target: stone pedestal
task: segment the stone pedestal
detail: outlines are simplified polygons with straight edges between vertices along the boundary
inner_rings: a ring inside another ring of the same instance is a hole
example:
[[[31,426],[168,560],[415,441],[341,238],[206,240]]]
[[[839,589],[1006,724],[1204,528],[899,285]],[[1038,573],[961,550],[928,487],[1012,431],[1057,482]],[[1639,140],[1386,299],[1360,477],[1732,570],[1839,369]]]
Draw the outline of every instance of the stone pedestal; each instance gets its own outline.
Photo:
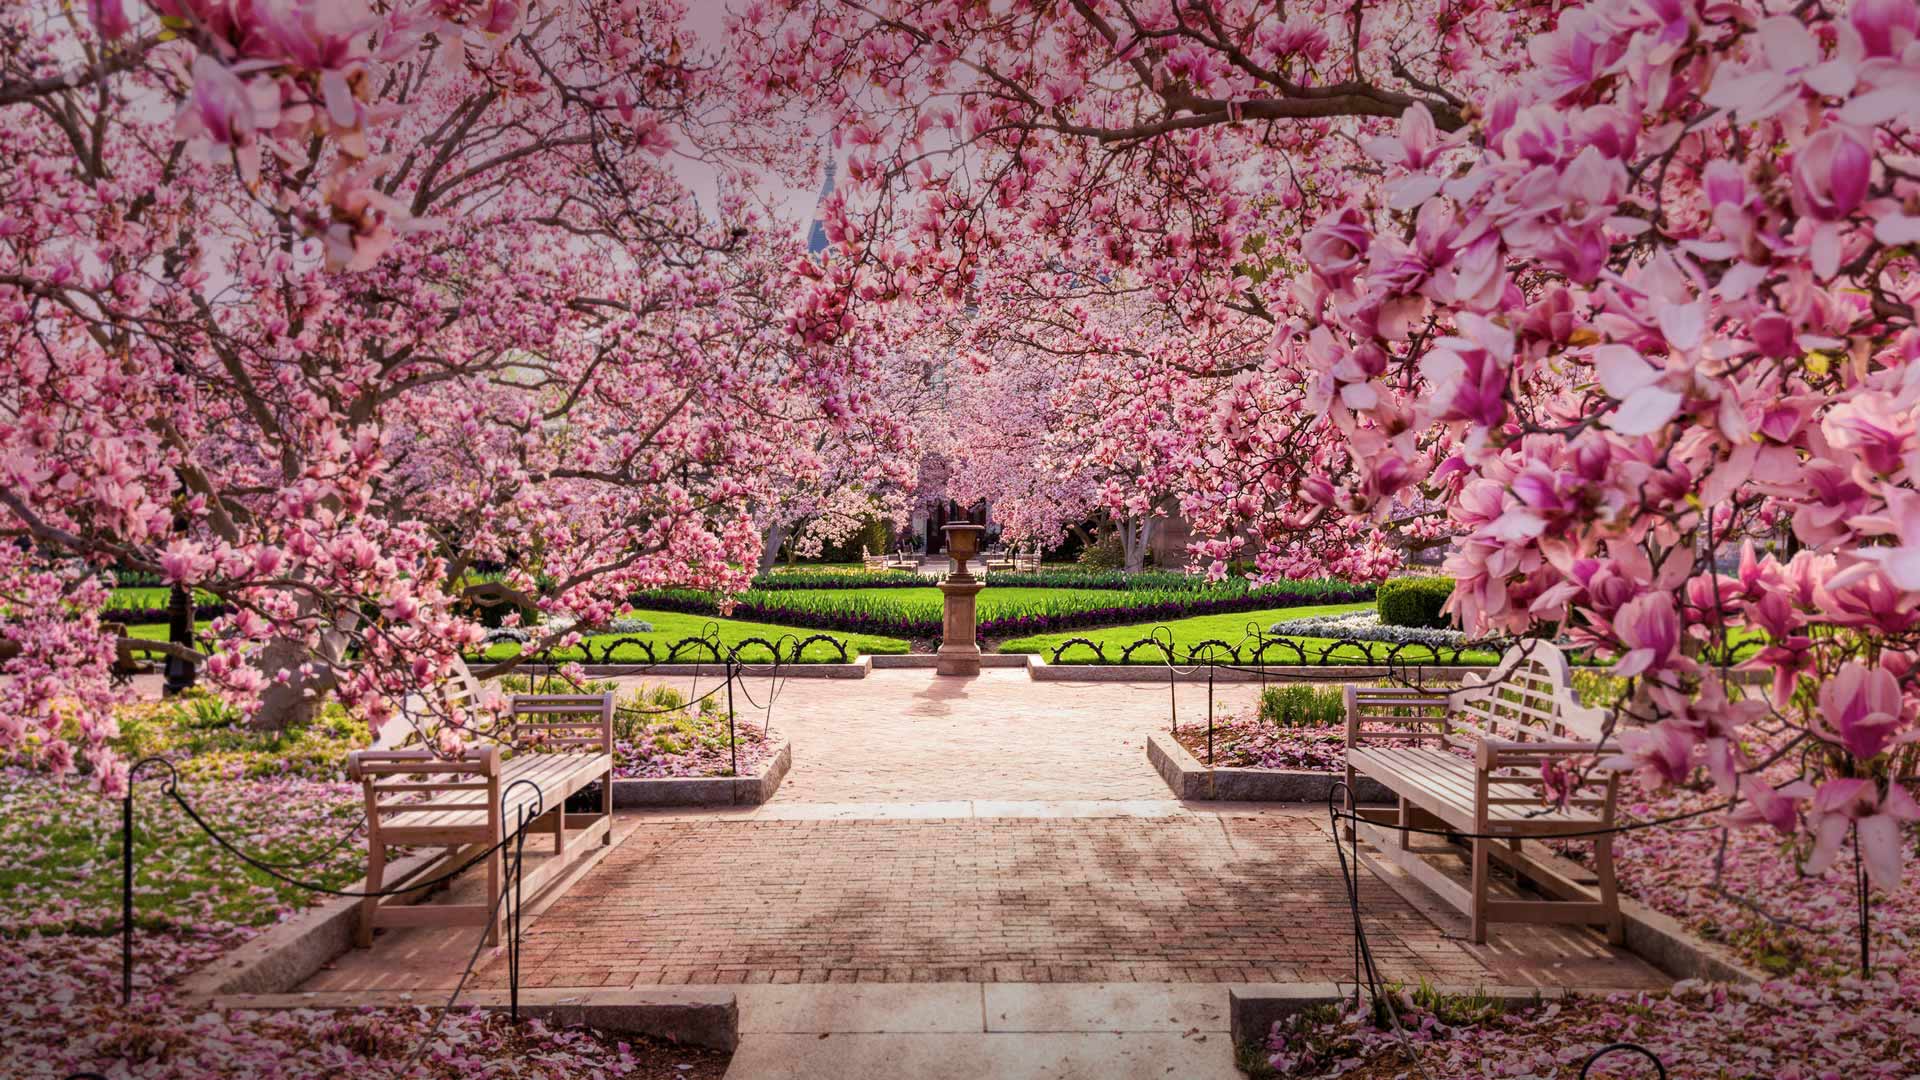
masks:
[[[938,659],[937,673],[941,675],[977,676],[981,669],[981,653],[976,638],[977,616],[977,595],[986,585],[980,580],[947,580],[939,583],[938,587],[944,595],[942,642],[937,651]]]
[[[977,595],[986,584],[967,571],[968,561],[979,549],[979,542],[985,527],[968,523],[944,525],[952,571],[937,585],[944,595],[942,643],[937,651],[938,663],[937,671],[939,675],[977,676],[981,668],[981,653],[977,643]]]

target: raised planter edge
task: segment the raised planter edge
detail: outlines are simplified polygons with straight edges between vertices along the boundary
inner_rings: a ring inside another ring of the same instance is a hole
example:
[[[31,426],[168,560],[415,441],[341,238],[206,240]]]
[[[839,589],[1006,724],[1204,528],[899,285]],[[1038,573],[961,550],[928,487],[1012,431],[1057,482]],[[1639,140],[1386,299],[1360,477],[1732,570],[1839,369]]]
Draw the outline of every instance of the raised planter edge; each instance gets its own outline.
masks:
[[[1201,764],[1167,732],[1150,732],[1145,749],[1150,762],[1176,796],[1185,801],[1263,801],[1324,804],[1342,774],[1238,768],[1212,768]],[[1362,803],[1390,803],[1395,799],[1390,790],[1369,777],[1357,777],[1355,795]]]
[[[734,806],[759,805],[771,799],[791,766],[791,741],[776,735],[779,745],[760,771],[752,775],[739,777],[709,777],[617,778],[614,782],[614,809],[704,806]]]

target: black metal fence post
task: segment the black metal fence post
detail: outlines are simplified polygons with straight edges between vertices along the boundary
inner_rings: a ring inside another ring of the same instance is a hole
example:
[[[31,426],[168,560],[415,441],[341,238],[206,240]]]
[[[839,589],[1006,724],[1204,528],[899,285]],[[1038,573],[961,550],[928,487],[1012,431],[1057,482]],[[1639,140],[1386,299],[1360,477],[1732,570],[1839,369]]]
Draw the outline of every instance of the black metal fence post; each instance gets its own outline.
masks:
[[[1215,700],[1215,678],[1216,664],[1210,651],[1208,667],[1207,735],[1208,763],[1211,767],[1214,763],[1214,722]]]
[[[736,676],[735,653],[730,649],[726,656],[725,664],[727,703],[727,719],[729,730],[729,746],[732,775],[738,778],[739,772],[735,726],[734,680]]]
[[[134,789],[131,775],[129,775],[127,792],[122,804],[122,868],[123,874],[122,907],[122,998],[123,1008],[131,1004],[133,956],[132,958],[134,853],[133,836],[133,809]]]
[[[172,586],[169,598],[169,640],[171,644],[187,648],[193,648],[194,595],[191,589],[177,583]],[[197,665],[182,657],[170,653],[164,662],[163,696],[172,697],[191,688],[197,683]]]

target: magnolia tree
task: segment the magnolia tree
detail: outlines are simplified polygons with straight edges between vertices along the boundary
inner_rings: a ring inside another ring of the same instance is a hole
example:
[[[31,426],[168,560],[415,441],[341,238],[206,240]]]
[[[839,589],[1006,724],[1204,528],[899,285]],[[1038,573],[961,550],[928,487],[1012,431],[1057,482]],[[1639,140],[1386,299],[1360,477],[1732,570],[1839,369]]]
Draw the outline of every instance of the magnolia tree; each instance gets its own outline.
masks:
[[[182,649],[220,690],[282,724],[332,692],[377,725],[481,638],[458,602],[475,599],[573,615],[583,629],[607,618],[636,586],[741,587],[759,552],[751,509],[814,468],[809,433],[859,412],[844,388],[862,358],[847,349],[792,349],[774,299],[797,246],[733,195],[704,211],[675,177],[672,160],[732,153],[725,75],[681,48],[672,0],[548,4],[443,0],[396,4],[98,0],[10,4],[0,18],[0,336],[0,631],[16,647],[0,681],[0,751],[34,753],[58,772],[83,753],[109,792],[125,782],[110,754],[113,641],[99,620],[114,569],[132,569],[209,592],[235,611],[212,624],[212,649]],[[470,573],[477,559],[509,568],[497,582]]]
[[[1227,478],[1210,496],[1275,549],[1292,521],[1333,514],[1360,523],[1424,521],[1429,537],[1453,537],[1454,611],[1467,630],[1526,634],[1553,627],[1633,681],[1620,712],[1625,764],[1664,784],[1708,775],[1735,806],[1733,818],[1800,838],[1807,869],[1824,870],[1853,833],[1874,883],[1892,888],[1910,849],[1920,676],[1919,330],[1920,180],[1913,126],[1920,117],[1920,10],[1908,0],[1815,4],[1739,0],[1541,4],[1319,2],[1279,7],[1246,0],[1086,0],[982,6],[903,0],[864,5],[785,0],[747,7],[737,29],[751,45],[743,71],[767,100],[813,97],[854,154],[827,224],[841,259],[793,308],[796,330],[825,341],[877,303],[968,301],[975,281],[1009,248],[1039,249],[1066,268],[1130,279],[1195,334],[1248,316],[1267,326],[1267,343],[1215,401],[1216,423],[1193,437],[1260,466]],[[1757,691],[1736,678],[1740,667],[1770,676]]]
[[[762,528],[761,573],[769,570],[783,545],[800,557],[817,558],[827,546],[844,543],[876,519],[903,525],[911,512],[911,495],[917,486],[924,425],[938,401],[916,338],[896,319],[854,328],[860,333],[835,349],[848,353],[861,377],[841,383],[842,396],[829,404],[836,412],[822,415],[820,404],[795,397],[788,402],[801,412],[787,419],[808,422],[814,466],[805,473],[775,478],[775,497],[755,511]]]

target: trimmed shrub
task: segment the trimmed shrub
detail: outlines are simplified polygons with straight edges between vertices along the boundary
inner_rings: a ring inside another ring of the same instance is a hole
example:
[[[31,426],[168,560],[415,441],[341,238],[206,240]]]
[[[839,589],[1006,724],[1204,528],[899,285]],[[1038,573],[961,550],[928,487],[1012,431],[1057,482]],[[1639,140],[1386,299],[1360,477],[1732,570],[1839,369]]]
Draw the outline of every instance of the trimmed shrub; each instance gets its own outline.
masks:
[[[1376,605],[1380,622],[1385,625],[1446,629],[1452,627],[1451,617],[1442,614],[1442,609],[1451,595],[1455,584],[1451,577],[1403,577],[1389,579],[1380,583],[1376,591]]]
[[[1258,713],[1261,720],[1281,728],[1300,727],[1320,728],[1341,726],[1345,720],[1344,690],[1339,687],[1294,684],[1268,687],[1262,692],[1259,702]]]
[[[1122,545],[1119,536],[1108,536],[1086,547],[1078,556],[1077,565],[1087,570],[1117,570],[1123,567],[1125,559]]]

